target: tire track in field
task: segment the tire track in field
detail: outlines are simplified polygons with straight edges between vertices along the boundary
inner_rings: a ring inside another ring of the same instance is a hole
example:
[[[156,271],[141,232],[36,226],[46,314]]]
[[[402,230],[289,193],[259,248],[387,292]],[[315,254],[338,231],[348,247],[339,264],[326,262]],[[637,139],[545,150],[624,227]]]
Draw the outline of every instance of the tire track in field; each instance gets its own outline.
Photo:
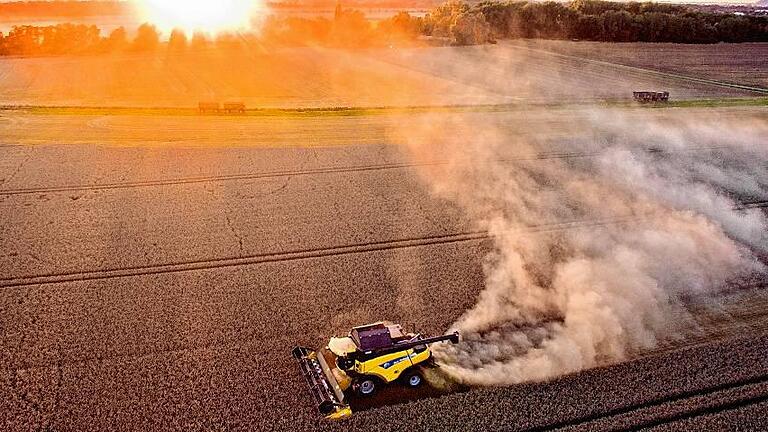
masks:
[[[185,177],[163,180],[152,180],[132,182],[123,182],[83,185],[69,185],[53,187],[8,189],[0,190],[0,195],[8,196],[15,195],[100,190],[121,189],[202,183],[210,183],[232,181],[260,179],[327,174],[352,173],[357,172],[390,170],[441,164],[439,161],[432,163],[392,164],[371,165],[352,167],[322,168],[305,170],[262,172],[213,176],[205,176]]]
[[[204,270],[321,258],[438,245],[487,240],[493,238],[486,230],[476,230],[449,234],[370,242],[336,246],[330,246],[279,252],[272,252],[234,257],[213,258],[138,266],[129,266],[100,270],[85,270],[0,278],[0,288],[13,288],[37,285],[109,279]],[[556,222],[525,227],[519,231],[527,233],[539,233],[642,222],[644,215],[607,218],[599,220],[580,220]],[[749,203],[747,208],[755,208],[768,207],[768,200]],[[744,208],[740,205],[734,208],[738,210]]]
[[[76,271],[12,277],[0,279],[0,288],[13,288],[37,285],[110,279],[161,274],[246,266],[270,263],[283,262],[403,249],[428,246],[489,240],[491,236],[486,230],[478,230],[450,234],[391,240],[297,250],[293,251],[264,253],[245,256],[194,260],[179,262],[138,266],[129,266],[110,269]],[[528,233],[550,232],[621,224],[642,221],[642,216],[636,217],[619,217],[600,220],[583,220],[560,222],[531,226],[521,230]]]
[[[768,292],[763,293],[768,286],[768,281],[759,281],[743,285],[739,285],[734,292],[721,294],[713,300],[717,305],[726,300],[734,302],[717,310],[703,308],[694,301],[683,301],[688,311],[694,319],[693,327],[679,330],[684,334],[683,341],[676,339],[662,339],[655,348],[638,353],[634,358],[638,359],[657,356],[673,350],[702,346],[717,340],[722,340],[741,335],[746,331],[768,334]],[[713,299],[707,297],[704,305],[709,305]]]
[[[631,405],[529,428],[524,430],[530,432],[541,432],[558,430],[580,430],[635,431],[692,418],[741,408],[763,402],[768,400],[768,373],[761,374],[675,393]],[[768,334],[768,313],[764,307],[767,298],[761,292],[768,286],[768,282],[760,281],[740,287],[751,292],[745,293],[751,300],[746,304],[738,298],[732,305],[719,312],[719,319],[714,319],[704,311],[691,311],[695,317],[706,316],[706,321],[697,321],[697,329],[703,332],[698,336],[686,336],[683,342],[675,341],[642,353],[631,360],[640,361],[646,358],[662,356],[666,353],[687,349],[693,349],[749,333]],[[761,304],[754,305],[755,300],[754,296],[760,297]]]
[[[373,171],[380,171],[404,169],[431,166],[449,165],[450,161],[446,160],[354,166],[350,167],[332,167],[302,170],[293,170],[209,176],[180,177],[174,179],[75,185],[69,185],[49,187],[6,189],[0,189],[0,196],[26,195],[44,193],[58,193],[86,191],[124,189],[204,183],[217,183],[221,182],[264,179],[285,177],[351,173]],[[597,157],[605,153],[598,150],[579,152],[544,152],[532,155],[496,160],[501,163],[521,161],[585,158]],[[727,146],[711,146],[707,147],[696,147],[671,151],[661,151],[651,148],[643,149],[649,153],[685,153],[723,149]]]
[[[753,406],[768,402],[768,395],[762,395],[764,396],[752,398],[748,400],[735,401],[723,404],[720,406],[712,408],[707,407],[699,410],[693,410],[689,412],[665,418],[658,422],[649,422],[637,428],[629,429],[632,430],[647,430],[667,424],[673,424],[678,422],[696,418],[703,416],[712,415],[749,408]]]
[[[526,432],[539,432],[581,430],[635,431],[704,415],[742,408],[768,400],[768,373],[762,371],[761,373],[687,390],[675,392],[648,400],[599,412],[522,429]],[[738,315],[733,324],[728,326],[725,334],[711,334],[682,343],[675,343],[644,353],[630,360],[641,361],[646,358],[662,356],[667,353],[682,350],[690,350],[728,339],[735,336],[743,336],[746,329],[753,334],[768,334],[768,312],[761,310],[756,313],[744,316]],[[745,288],[758,291],[768,286],[764,281]],[[721,329],[717,322],[713,322],[703,328],[717,330]],[[735,308],[726,313],[738,313],[742,306],[736,304]]]
[[[648,401],[564,421],[542,426],[524,429],[525,432],[545,432],[559,430],[590,430],[633,431],[656,426],[702,415],[711,414],[731,409],[736,409],[768,400],[768,373],[760,375],[673,394]],[[688,402],[698,403],[697,407],[690,409],[677,406]],[[620,422],[622,426],[617,426],[611,422]],[[677,407],[677,412],[667,413],[665,410],[674,411]],[[600,426],[600,422],[610,422],[607,424]]]
[[[370,242],[336,246],[330,246],[279,252],[272,252],[243,256],[205,259],[139,266],[129,266],[100,270],[86,270],[0,278],[0,288],[13,288],[37,285],[111,279],[140,276],[205,270],[311,259],[430,246],[490,240],[492,236],[487,230],[477,230],[449,234]],[[607,218],[598,220],[578,220],[558,222],[529,226],[519,230],[525,233],[540,233],[642,222],[644,215]],[[759,202],[752,202],[748,208],[768,207],[768,200]],[[737,211],[743,207],[736,206]]]

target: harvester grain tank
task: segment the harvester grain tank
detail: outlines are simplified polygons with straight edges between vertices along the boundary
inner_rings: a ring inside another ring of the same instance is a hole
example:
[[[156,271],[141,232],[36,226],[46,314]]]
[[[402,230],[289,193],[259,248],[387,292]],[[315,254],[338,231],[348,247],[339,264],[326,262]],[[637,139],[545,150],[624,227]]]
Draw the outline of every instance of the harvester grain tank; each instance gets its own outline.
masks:
[[[443,336],[433,337],[425,337],[420,334],[404,332],[400,325],[385,321],[353,328],[346,337],[332,337],[325,348],[318,350],[302,347],[295,347],[292,352],[294,358],[299,362],[301,370],[320,413],[331,419],[339,419],[351,415],[351,409],[348,403],[347,393],[351,391],[359,397],[371,397],[380,386],[399,381],[406,387],[418,387],[423,383],[422,366],[433,365],[431,352],[429,345],[440,342],[449,341],[455,344],[460,340],[458,332]]]

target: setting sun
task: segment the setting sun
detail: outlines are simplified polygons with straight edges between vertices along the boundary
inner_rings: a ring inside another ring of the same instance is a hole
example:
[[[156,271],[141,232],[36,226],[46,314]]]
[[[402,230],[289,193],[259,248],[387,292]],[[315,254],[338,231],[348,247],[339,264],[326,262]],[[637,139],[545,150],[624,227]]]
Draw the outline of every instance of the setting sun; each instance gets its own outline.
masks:
[[[259,2],[254,0],[137,0],[138,7],[142,18],[158,27],[161,31],[169,31],[176,28],[189,32],[198,31],[213,33],[249,28],[252,16],[257,9]]]

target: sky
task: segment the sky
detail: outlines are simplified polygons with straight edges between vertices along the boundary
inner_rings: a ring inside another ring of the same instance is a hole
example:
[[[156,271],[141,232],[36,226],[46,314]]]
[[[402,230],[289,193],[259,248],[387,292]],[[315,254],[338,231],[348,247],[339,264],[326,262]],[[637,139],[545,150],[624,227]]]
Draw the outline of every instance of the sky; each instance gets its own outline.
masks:
[[[690,4],[708,4],[731,5],[757,5],[761,0],[723,0],[719,1],[707,0],[653,0],[654,2],[661,3]],[[20,1],[18,0],[0,0],[0,3],[10,3]],[[219,0],[209,0],[213,3],[219,3]],[[355,3],[362,3],[364,0],[355,0]],[[49,1],[72,1],[70,0],[46,0]],[[119,0],[117,1],[129,2],[133,0]],[[113,0],[94,0],[97,1],[115,1]],[[276,2],[285,1],[283,0],[272,0]],[[436,4],[440,4],[440,0],[436,0]],[[75,0],[78,1],[92,1],[90,0]],[[648,0],[635,0],[642,2]],[[611,1],[618,1],[616,0],[608,0]],[[290,0],[295,1],[297,0]]]

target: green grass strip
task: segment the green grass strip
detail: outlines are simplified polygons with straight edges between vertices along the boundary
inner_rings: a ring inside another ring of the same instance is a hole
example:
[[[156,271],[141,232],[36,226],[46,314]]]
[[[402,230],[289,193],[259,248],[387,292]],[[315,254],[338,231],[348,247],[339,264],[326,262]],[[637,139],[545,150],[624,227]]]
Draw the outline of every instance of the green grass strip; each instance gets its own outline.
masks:
[[[509,104],[463,105],[413,106],[393,107],[343,107],[311,108],[264,108],[248,109],[245,114],[200,114],[196,108],[175,108],[151,107],[147,108],[121,107],[50,106],[0,106],[0,112],[20,112],[39,115],[130,116],[192,116],[236,119],[246,117],[351,117],[418,113],[507,112],[536,109],[567,109],[597,107],[643,108],[652,109],[675,108],[742,107],[753,107],[768,106],[768,97],[754,97],[752,98],[729,98],[674,100],[664,103],[640,104],[630,100],[619,100],[587,101],[567,103],[543,103],[531,104],[519,103]]]

